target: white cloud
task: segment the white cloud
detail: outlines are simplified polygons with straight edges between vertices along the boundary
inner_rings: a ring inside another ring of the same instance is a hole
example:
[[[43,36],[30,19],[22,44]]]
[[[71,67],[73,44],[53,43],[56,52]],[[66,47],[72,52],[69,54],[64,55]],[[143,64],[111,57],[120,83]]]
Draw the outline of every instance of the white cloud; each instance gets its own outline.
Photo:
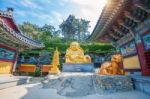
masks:
[[[52,0],[32,0],[35,2],[39,2],[41,6],[42,5],[51,5],[53,3]]]
[[[40,26],[46,24],[55,24],[56,20],[55,21],[53,16],[52,18],[52,15],[49,13],[37,12],[33,12],[29,14],[34,17],[34,19],[35,17],[37,21],[43,21],[41,22]],[[44,24],[41,24],[43,23],[44,21]]]
[[[64,6],[68,1],[69,3],[69,0],[61,0],[59,3],[60,6]]]
[[[61,6],[64,6],[66,4],[63,2],[59,2],[60,7]]]
[[[26,7],[33,6],[31,7],[37,8],[37,5],[31,1],[29,0],[23,0],[19,2],[21,3],[19,4],[21,4]]]
[[[89,31],[92,32],[93,28],[94,28],[101,13],[101,12],[107,1],[108,0],[93,0],[95,1],[91,0],[72,0],[71,2],[75,4],[78,9],[78,12],[73,12],[73,14],[76,14],[74,15],[80,18],[83,18],[90,21],[91,28],[89,28]]]
[[[20,3],[22,6],[35,9],[42,9],[37,3],[32,0],[33,1],[29,0],[21,0]]]
[[[23,18],[26,14],[26,12],[21,10],[16,10],[15,13],[16,14],[19,16],[23,16]]]
[[[47,4],[51,4],[52,2],[52,0],[41,0],[43,1],[47,3]]]
[[[37,12],[33,13],[35,12],[31,13],[31,15],[37,18],[39,18],[37,20],[41,19],[39,20],[47,21],[45,20],[50,20],[51,19],[50,15],[49,15],[45,13],[41,13]]]
[[[13,5],[17,5],[18,3],[18,2],[14,0],[10,0],[9,2]],[[6,0],[2,0],[4,1]]]
[[[15,12],[18,16],[22,16],[28,18],[28,17],[37,18],[36,20],[38,21],[42,21],[41,25],[42,24],[47,23],[54,25],[57,28],[62,21],[67,18],[69,14],[73,14],[78,18],[82,18],[90,21],[90,24],[91,28],[89,28],[89,31],[92,32],[92,31],[95,26],[97,22],[101,12],[107,0],[58,0],[57,4],[54,3],[57,3],[52,1],[54,0],[10,0],[10,1],[15,7],[19,7],[21,9],[16,10]],[[36,22],[39,24],[40,26],[40,22]],[[27,11],[28,10],[30,11]]]
[[[60,13],[56,11],[53,11],[51,12],[53,17],[57,22],[61,23],[63,21],[63,17]]]

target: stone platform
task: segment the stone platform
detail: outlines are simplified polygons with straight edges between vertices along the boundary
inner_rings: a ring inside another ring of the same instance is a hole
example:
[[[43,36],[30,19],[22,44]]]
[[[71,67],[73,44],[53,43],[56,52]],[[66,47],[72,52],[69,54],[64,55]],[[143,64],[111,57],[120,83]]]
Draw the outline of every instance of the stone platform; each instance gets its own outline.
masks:
[[[3,89],[15,86],[27,83],[28,81],[31,77],[23,76],[15,76],[8,74],[9,75],[5,74],[1,74],[0,77],[0,90]]]
[[[150,77],[146,76],[134,75],[132,75],[133,83],[134,81],[134,86],[136,90],[141,91],[145,93],[150,94]]]
[[[97,93],[100,94],[108,94],[118,92],[122,92],[129,91],[133,90],[133,86],[132,81],[130,76],[104,76],[96,75],[92,73],[63,73],[57,76],[51,75],[47,76],[47,81],[46,79],[43,83],[43,88],[48,88],[57,89],[57,92],[59,95],[71,97],[78,97],[95,94]]]
[[[62,69],[63,72],[94,72],[94,64],[92,63],[83,63],[73,64],[65,63],[61,66],[63,66]]]

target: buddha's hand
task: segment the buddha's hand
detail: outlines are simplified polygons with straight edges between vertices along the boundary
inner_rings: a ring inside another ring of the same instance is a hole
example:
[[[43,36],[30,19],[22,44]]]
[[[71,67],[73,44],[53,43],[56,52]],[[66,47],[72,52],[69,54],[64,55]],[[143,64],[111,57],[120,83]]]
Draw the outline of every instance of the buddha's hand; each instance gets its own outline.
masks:
[[[77,58],[79,59],[83,59],[85,57],[81,56],[78,55]]]

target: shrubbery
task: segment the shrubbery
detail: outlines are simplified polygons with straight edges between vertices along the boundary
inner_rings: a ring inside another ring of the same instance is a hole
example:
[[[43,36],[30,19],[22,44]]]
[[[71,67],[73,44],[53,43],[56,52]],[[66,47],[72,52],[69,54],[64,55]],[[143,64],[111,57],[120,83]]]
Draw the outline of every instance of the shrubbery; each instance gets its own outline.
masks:
[[[90,43],[86,44],[81,44],[81,46],[87,55],[88,54],[92,53],[104,55],[107,54],[112,54],[116,51],[115,50],[111,45],[112,44],[106,43]],[[49,47],[41,49],[37,49],[31,50],[33,49],[26,50],[22,52],[23,55],[27,55],[27,56],[31,54],[31,53],[34,54],[38,54],[42,51],[52,52],[52,54],[57,46],[60,53],[61,54],[65,54],[66,50],[69,46],[71,44],[67,43],[51,43],[49,46]]]

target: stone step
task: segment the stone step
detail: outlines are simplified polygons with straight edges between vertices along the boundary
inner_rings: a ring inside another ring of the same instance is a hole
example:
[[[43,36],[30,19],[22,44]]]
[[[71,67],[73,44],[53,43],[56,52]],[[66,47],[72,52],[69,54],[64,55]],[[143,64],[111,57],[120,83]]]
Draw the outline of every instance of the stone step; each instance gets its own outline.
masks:
[[[28,81],[32,78],[31,77],[23,76],[19,76],[5,75],[0,75],[0,90],[3,89],[15,86],[27,83],[28,82],[30,82]]]

